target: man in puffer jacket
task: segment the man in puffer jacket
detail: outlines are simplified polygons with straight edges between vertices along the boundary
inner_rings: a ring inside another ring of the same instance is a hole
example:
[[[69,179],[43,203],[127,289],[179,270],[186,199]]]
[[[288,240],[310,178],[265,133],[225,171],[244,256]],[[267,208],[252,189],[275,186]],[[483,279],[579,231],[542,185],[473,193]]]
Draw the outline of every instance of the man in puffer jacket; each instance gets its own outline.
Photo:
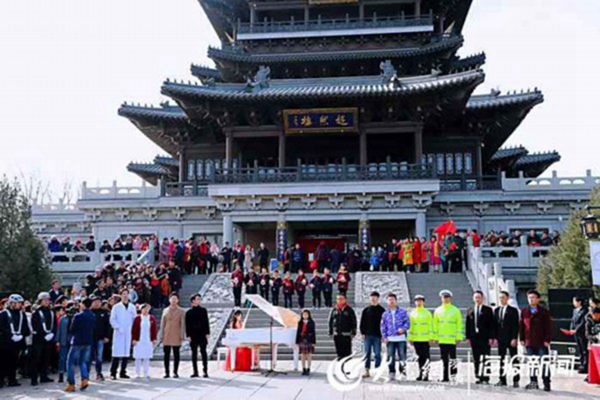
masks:
[[[389,363],[389,369],[390,379],[394,379],[396,371],[395,363],[397,355],[399,363],[399,371],[402,376],[406,377],[407,334],[410,327],[410,319],[408,313],[403,309],[397,306],[397,297],[393,292],[387,295],[388,308],[383,315],[381,321],[381,330],[382,338],[387,347],[387,351]]]

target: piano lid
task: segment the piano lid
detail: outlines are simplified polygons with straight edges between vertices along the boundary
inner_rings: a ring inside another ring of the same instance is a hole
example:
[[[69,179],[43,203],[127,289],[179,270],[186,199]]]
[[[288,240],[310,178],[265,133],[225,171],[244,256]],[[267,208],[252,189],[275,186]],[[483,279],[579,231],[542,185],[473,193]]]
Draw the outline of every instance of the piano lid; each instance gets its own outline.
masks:
[[[301,317],[293,311],[282,307],[274,306],[259,295],[252,295],[248,294],[244,297],[254,304],[265,313],[276,321],[283,326],[287,328],[297,328],[297,325]]]

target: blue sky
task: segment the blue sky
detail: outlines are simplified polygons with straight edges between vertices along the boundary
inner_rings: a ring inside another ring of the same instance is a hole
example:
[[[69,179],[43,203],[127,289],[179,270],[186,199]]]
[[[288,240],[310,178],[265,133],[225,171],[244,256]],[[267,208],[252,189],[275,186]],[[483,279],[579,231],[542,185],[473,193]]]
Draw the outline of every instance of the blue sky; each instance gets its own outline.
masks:
[[[207,45],[217,45],[218,41],[197,0],[20,0],[0,2],[0,134],[0,173],[40,177],[58,192],[66,181],[77,184],[86,179],[89,186],[110,185],[114,179],[123,185],[140,185],[140,179],[125,170],[129,161],[149,161],[161,151],[127,121],[117,116],[117,108],[124,100],[157,104],[165,99],[160,95],[160,85],[166,78],[191,79],[189,68],[191,63],[211,64],[206,55]],[[497,87],[504,91],[537,87],[543,90],[546,101],[535,109],[511,138],[508,144],[523,144],[532,151],[558,150],[564,159],[554,167],[562,176],[581,176],[588,169],[599,175],[600,120],[598,108],[600,91],[597,48],[600,41],[600,0],[474,0],[464,32],[467,41],[458,54],[467,55],[483,51],[487,53],[486,80],[476,92],[483,93]]]

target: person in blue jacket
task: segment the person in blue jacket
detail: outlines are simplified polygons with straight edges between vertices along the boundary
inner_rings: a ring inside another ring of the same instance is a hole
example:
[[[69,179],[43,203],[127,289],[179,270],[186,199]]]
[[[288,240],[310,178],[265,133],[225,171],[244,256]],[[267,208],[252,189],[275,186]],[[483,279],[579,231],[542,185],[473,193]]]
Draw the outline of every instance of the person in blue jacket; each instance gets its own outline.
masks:
[[[89,385],[89,376],[88,365],[91,354],[91,349],[94,339],[94,333],[96,321],[96,317],[90,309],[92,304],[92,300],[86,297],[80,304],[80,312],[75,315],[71,324],[70,330],[72,337],[67,363],[68,367],[67,379],[68,383],[64,392],[75,392],[75,364],[79,365],[82,383],[81,384],[80,390],[85,390]]]
[[[387,297],[388,309],[384,313],[381,320],[381,328],[382,340],[386,345],[389,364],[388,369],[389,369],[390,379],[394,379],[396,371],[395,363],[397,355],[399,363],[399,371],[402,376],[406,377],[407,336],[410,326],[410,319],[408,313],[403,309],[397,306],[397,298],[394,293],[390,293]]]

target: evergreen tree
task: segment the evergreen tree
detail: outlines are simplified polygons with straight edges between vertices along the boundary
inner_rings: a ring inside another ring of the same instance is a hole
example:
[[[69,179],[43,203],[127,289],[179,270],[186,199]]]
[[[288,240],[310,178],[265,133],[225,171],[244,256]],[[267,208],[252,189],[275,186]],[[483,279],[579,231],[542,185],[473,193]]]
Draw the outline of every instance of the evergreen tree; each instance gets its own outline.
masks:
[[[592,288],[592,280],[589,242],[582,233],[581,226],[581,219],[587,213],[584,209],[572,213],[558,246],[551,248],[548,257],[541,261],[538,273],[538,288],[545,296],[550,288]],[[600,187],[596,187],[591,193],[590,204],[596,206],[600,206]],[[598,286],[595,291],[598,293]]]
[[[48,290],[52,277],[52,272],[50,268],[49,256],[45,245],[41,242],[31,228],[31,207],[20,186],[16,181],[12,182],[5,176],[0,179],[0,291],[21,293],[30,299],[34,299],[40,291]]]

